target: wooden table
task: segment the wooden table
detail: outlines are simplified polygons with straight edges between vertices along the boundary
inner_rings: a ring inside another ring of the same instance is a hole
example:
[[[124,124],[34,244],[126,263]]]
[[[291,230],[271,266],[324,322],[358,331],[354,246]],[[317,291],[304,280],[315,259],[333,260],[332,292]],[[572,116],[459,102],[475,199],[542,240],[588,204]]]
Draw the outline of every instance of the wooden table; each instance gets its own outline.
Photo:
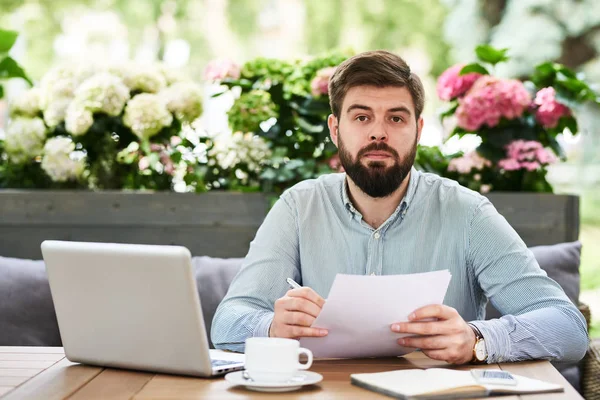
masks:
[[[419,351],[402,358],[335,360],[316,360],[311,370],[322,374],[324,378],[319,384],[306,387],[298,391],[278,394],[255,392],[232,386],[222,378],[206,379],[121,370],[83,365],[69,362],[64,356],[63,349],[58,347],[0,347],[0,396],[2,400],[17,399],[132,399],[262,399],[266,398],[299,399],[357,399],[370,398],[390,399],[385,396],[351,385],[349,375],[354,373],[378,372],[398,369],[443,367],[449,364],[429,359]],[[539,395],[501,397],[505,400],[523,398],[528,400],[543,399],[583,399],[548,361],[535,361],[507,364],[497,364],[477,367],[501,369],[525,376],[560,384],[565,387],[565,392]],[[468,369],[474,366],[464,366],[459,369]]]

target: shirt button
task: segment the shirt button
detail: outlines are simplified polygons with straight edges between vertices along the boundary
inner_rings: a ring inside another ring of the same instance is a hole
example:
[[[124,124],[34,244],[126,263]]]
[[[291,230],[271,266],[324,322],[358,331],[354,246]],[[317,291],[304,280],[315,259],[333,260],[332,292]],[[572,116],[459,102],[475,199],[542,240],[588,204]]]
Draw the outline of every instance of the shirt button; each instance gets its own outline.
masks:
[[[375,232],[374,237],[375,239],[379,239],[380,238],[380,234],[379,232]]]

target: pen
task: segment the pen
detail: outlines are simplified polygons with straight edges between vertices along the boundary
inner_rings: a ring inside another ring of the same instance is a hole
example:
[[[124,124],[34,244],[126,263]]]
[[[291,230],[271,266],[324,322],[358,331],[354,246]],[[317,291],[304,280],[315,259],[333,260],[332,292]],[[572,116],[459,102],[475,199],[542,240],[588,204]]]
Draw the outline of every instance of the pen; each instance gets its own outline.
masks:
[[[302,287],[301,285],[300,285],[291,278],[287,278],[286,281],[292,289],[298,289]]]

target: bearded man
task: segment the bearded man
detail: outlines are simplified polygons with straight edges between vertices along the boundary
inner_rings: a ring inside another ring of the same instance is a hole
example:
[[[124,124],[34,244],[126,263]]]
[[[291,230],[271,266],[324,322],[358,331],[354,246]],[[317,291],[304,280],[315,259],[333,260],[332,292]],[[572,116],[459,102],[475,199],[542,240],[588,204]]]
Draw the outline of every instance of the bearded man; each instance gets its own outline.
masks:
[[[448,269],[452,277],[443,305],[429,305],[414,311],[407,322],[390,323],[390,331],[415,335],[398,340],[399,346],[419,348],[429,357],[457,364],[472,362],[492,363],[533,359],[576,361],[584,356],[587,346],[586,321],[558,284],[547,277],[519,236],[486,198],[450,180],[417,171],[413,165],[423,126],[424,89],[420,80],[400,57],[385,51],[373,51],[360,54],[347,60],[337,68],[329,83],[331,111],[328,121],[332,142],[336,144],[345,173],[333,174],[302,182],[284,192],[267,216],[257,233],[241,269],[216,313],[212,327],[212,340],[217,348],[243,352],[245,339],[254,336],[294,338],[326,336],[329,332],[311,326],[321,310],[337,273],[368,275],[408,274]],[[483,321],[488,298],[504,316],[498,319]],[[302,283],[305,287],[288,290],[287,277]]]

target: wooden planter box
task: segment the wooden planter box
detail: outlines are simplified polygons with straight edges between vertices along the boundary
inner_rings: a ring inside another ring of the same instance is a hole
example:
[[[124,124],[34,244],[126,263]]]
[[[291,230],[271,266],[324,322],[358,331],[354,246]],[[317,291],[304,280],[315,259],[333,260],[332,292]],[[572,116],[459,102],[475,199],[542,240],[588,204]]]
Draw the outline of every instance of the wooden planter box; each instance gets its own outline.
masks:
[[[195,256],[204,255],[216,257],[242,257],[246,255],[249,245],[268,210],[268,197],[260,193],[212,192],[202,194],[160,193],[112,191],[108,192],[21,190],[0,190],[0,256],[37,259],[41,258],[40,243],[48,239],[151,244],[174,244],[186,246]],[[558,243],[577,240],[579,235],[579,197],[570,195],[535,194],[527,193],[495,193],[487,195],[496,207],[507,219],[529,246]]]
[[[268,202],[265,196],[259,193],[212,192],[200,194],[164,192],[130,192],[120,191],[90,192],[86,191],[0,190],[0,256],[41,259],[40,243],[47,239],[150,244],[174,244],[186,246],[194,256],[207,255],[215,257],[242,257],[246,255],[249,245],[268,210]]]
[[[519,234],[528,246],[547,245],[579,240],[580,221],[579,206],[579,196],[573,195],[563,195],[544,193],[520,193],[498,192],[485,195]]]

